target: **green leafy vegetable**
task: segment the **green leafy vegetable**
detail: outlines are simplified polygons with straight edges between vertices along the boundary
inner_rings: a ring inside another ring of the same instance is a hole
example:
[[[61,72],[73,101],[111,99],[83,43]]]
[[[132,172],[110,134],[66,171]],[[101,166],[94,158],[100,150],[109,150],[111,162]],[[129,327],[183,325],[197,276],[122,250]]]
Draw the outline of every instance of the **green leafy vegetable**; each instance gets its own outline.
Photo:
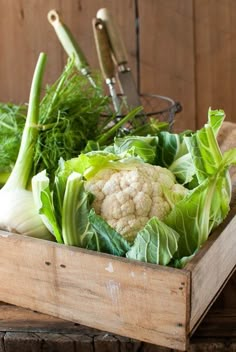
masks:
[[[18,106],[14,104],[8,103],[9,104],[0,103],[0,161],[0,184],[4,184],[9,176],[11,172],[16,161],[20,145],[23,130],[25,123],[27,110],[26,106]]]
[[[40,132],[36,147],[34,158],[34,174],[46,168],[51,179],[53,179],[56,168],[57,170],[58,161],[61,157],[65,160],[70,159],[78,155],[85,147],[88,141],[96,138],[99,130],[100,116],[102,112],[108,104],[108,99],[101,94],[101,84],[97,78],[97,88],[95,90],[89,83],[86,77],[78,73],[74,65],[73,60],[69,60],[64,70],[59,78],[53,85],[49,86],[44,97],[41,102],[40,107],[41,114],[40,115],[39,126]]]
[[[153,216],[147,223],[143,229],[138,233],[133,246],[131,248],[126,254],[127,258],[139,260],[145,262],[163,265],[168,265],[178,248],[178,240],[179,236],[178,233],[157,218]]]
[[[219,127],[223,121],[224,116],[220,114],[215,115],[215,111],[213,111],[213,119],[209,110],[209,122],[202,129],[191,136],[185,138],[194,166],[199,185],[192,190],[184,199],[177,203],[165,220],[166,224],[176,230],[180,235],[177,259],[188,256],[191,256],[207,239],[212,230],[218,226],[224,219],[228,213],[231,193],[229,179],[227,175],[229,166],[236,163],[236,150],[231,150],[222,157],[219,147],[216,141],[214,130],[215,123],[213,126],[215,116],[217,116],[217,126]]]
[[[115,138],[114,144],[113,146],[113,150],[115,154],[121,154],[125,153],[135,157],[138,156],[145,162],[152,164],[155,162],[156,156],[156,150],[158,143],[158,137],[154,136],[147,137],[137,136],[126,136],[128,137],[120,138]],[[109,146],[108,149],[109,151]]]
[[[125,254],[130,248],[130,244],[116,231],[100,216],[96,214],[94,210],[92,209],[89,214],[89,221],[93,228],[95,232],[97,246],[96,250],[119,256],[125,256]]]
[[[172,134],[168,132],[159,132],[157,136],[126,136],[122,138],[116,138],[113,144],[103,149],[81,154],[76,158],[60,162],[60,166],[55,179],[52,198],[54,217],[50,215],[51,219],[65,219],[67,214],[73,215],[68,217],[69,223],[63,234],[64,240],[70,233],[70,226],[78,241],[70,241],[71,244],[98,251],[125,256],[130,259],[138,260],[181,268],[193,257],[212,232],[228,215],[231,196],[231,187],[228,169],[232,165],[236,165],[236,149],[232,149],[222,154],[217,142],[216,137],[224,118],[224,113],[220,110],[208,110],[208,121],[203,128],[195,132],[187,131],[181,134]],[[150,185],[154,183],[154,170],[158,170],[158,186],[152,194]],[[147,211],[155,203],[155,209],[161,209],[160,218]],[[74,186],[69,187],[70,178],[74,179],[73,172],[80,173],[75,179],[78,183],[75,191]],[[90,198],[88,190],[97,195],[94,201]],[[77,196],[82,189],[81,197]],[[68,182],[67,197],[65,196]],[[179,183],[175,183],[175,176]],[[105,214],[112,215],[105,218]],[[41,201],[46,203],[41,196]]]
[[[49,179],[46,174],[46,170],[43,170],[32,178],[32,189],[36,208],[37,208],[38,212],[41,216],[43,222],[48,229],[55,238],[58,243],[63,243],[61,227],[58,224],[56,215],[58,215],[58,212],[55,212],[53,201],[52,194],[49,187]],[[61,216],[61,211],[60,214]]]
[[[35,69],[31,86],[27,116],[24,128],[20,147],[16,162],[10,175],[6,183],[0,191],[0,228],[6,230],[22,234],[44,238],[51,238],[49,232],[43,223],[35,207],[32,192],[27,189],[31,180],[31,174],[35,144],[37,139],[38,131],[35,127],[38,123],[40,94],[44,70],[46,62],[46,55],[42,52],[40,55]]]
[[[105,151],[88,152],[90,153],[82,154],[77,158],[73,159],[66,162],[66,166],[70,169],[74,167],[74,170],[81,173],[87,179],[91,178],[99,171],[106,168],[111,169],[124,169],[128,170],[134,168],[138,164],[143,163],[143,161],[134,157],[123,157],[114,153],[110,153],[104,150]]]
[[[85,192],[82,178],[80,174],[74,172],[70,174],[67,180],[63,203],[62,214],[62,232],[64,243],[68,245],[73,245],[87,248],[87,242],[88,234],[90,226],[88,220],[88,206],[91,202],[91,198],[89,193]]]

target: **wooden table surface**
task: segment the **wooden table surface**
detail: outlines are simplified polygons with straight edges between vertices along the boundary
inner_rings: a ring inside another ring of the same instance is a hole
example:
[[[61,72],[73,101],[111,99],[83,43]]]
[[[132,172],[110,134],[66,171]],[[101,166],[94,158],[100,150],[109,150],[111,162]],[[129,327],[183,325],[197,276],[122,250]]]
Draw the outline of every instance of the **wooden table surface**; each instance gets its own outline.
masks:
[[[11,305],[0,302],[0,352],[41,352],[45,351],[56,352],[176,352],[166,348],[160,347],[93,329],[77,324]],[[236,295],[232,295],[232,287],[235,287],[236,274],[227,285],[194,334],[191,339],[190,348],[191,352],[220,351],[236,352]]]

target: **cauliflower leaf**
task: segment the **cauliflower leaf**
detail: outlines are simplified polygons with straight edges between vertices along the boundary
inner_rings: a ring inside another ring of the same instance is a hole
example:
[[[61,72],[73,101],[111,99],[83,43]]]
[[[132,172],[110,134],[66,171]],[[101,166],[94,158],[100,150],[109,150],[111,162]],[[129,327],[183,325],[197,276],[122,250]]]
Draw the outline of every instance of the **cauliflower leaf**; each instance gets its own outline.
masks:
[[[133,246],[131,248],[126,254],[127,258],[155,264],[168,265],[173,257],[178,248],[178,244],[179,234],[174,230],[156,217],[152,217],[147,223],[144,228],[140,231],[138,233]]]

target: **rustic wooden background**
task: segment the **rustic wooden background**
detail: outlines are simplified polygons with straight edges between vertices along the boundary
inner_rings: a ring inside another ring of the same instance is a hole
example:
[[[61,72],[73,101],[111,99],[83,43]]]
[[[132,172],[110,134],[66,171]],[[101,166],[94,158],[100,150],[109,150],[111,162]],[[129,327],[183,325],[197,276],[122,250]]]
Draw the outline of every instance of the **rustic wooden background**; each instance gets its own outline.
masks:
[[[65,63],[66,58],[53,30],[47,19],[47,14],[50,9],[54,8],[58,10],[74,34],[85,53],[91,66],[95,69],[99,68],[92,31],[91,21],[100,7],[107,7],[116,17],[128,51],[131,68],[137,78],[137,70],[139,74],[138,84],[141,92],[154,93],[168,96],[181,102],[183,110],[176,120],[176,128],[180,129],[200,127],[205,122],[209,105],[213,108],[223,108],[227,115],[227,119],[236,122],[234,102],[236,97],[236,91],[234,83],[236,79],[236,1],[232,0],[78,0],[0,0],[1,11],[0,30],[0,101],[12,101],[18,103],[27,101],[32,75],[39,52],[44,50],[48,55],[46,81],[49,83],[56,79]],[[139,31],[140,57],[137,61],[136,29],[137,15],[139,19]]]

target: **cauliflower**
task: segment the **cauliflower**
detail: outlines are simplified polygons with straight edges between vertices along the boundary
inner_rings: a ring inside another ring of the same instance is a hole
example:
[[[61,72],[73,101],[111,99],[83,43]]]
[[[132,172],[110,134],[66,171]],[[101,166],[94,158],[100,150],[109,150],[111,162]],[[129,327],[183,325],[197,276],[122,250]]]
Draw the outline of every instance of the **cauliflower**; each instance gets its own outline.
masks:
[[[172,172],[165,168],[145,163],[141,163],[130,170],[103,169],[97,173],[94,177],[85,183],[85,189],[94,195],[95,199],[92,205],[98,215],[101,215],[108,223],[112,227],[118,232],[127,240],[132,243],[134,240],[139,230],[143,228],[149,219],[155,216],[162,220],[170,211],[173,204],[169,200],[166,194],[173,194],[172,201],[176,198],[183,198],[188,191],[184,186],[176,183],[175,177]]]

